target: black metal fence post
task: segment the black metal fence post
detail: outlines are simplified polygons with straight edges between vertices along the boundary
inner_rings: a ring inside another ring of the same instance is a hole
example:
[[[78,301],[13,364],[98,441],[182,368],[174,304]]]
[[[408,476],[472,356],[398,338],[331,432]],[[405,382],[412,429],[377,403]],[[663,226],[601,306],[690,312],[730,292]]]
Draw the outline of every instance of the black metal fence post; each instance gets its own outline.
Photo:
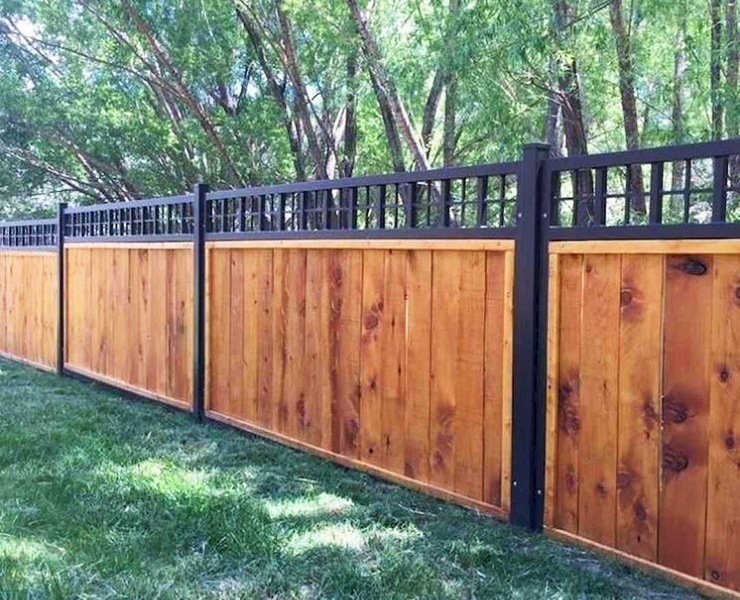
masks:
[[[543,365],[539,322],[539,305],[545,302],[542,296],[543,270],[547,271],[547,256],[543,249],[544,245],[542,219],[547,213],[548,202],[544,198],[541,168],[549,153],[549,146],[544,144],[529,144],[524,147],[518,185],[515,257],[513,333],[512,458],[510,522],[531,529],[540,528],[542,519],[541,507],[542,483],[544,467],[543,440],[539,439],[544,433],[544,394],[536,374]]]
[[[56,240],[57,254],[57,292],[58,296],[57,313],[57,352],[56,371],[57,375],[63,375],[65,360],[65,254],[64,246],[65,230],[65,214],[67,206],[65,202],[58,203],[57,220],[57,236]]]
[[[193,193],[193,234],[194,244],[193,248],[194,262],[193,280],[194,284],[193,328],[194,332],[193,361],[193,413],[198,421],[202,421],[204,417],[205,365],[205,282],[206,260],[205,256],[206,212],[206,195],[208,191],[208,184],[199,183],[194,186]]]

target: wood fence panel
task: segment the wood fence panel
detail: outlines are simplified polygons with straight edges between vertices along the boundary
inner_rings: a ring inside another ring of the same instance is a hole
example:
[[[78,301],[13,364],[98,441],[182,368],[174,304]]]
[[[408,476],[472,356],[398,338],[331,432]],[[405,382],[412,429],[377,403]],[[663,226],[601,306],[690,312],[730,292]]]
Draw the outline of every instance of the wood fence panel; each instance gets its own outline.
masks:
[[[0,355],[20,360],[45,369],[53,369],[56,364],[57,340],[57,283],[56,279],[57,267],[56,254],[48,252],[13,250],[0,252],[0,308],[3,317],[0,323]]]
[[[288,245],[275,248],[224,243],[208,244],[208,362],[211,375],[207,404],[208,415],[392,479],[504,516],[503,499],[508,497],[508,466],[502,464],[510,443],[511,385],[511,318],[512,250],[457,249],[434,249],[434,244],[405,248],[402,241],[383,247]],[[231,386],[216,385],[214,373],[230,373]],[[222,268],[230,256],[231,270]],[[233,299],[238,288],[243,299]]]
[[[188,245],[163,247],[153,244],[149,247],[119,245],[88,245],[77,247],[71,245],[66,248],[66,346],[65,367],[81,374],[163,402],[182,407],[190,407],[192,394],[192,252]]]
[[[664,270],[663,256],[622,256],[620,304],[619,371],[619,413],[617,483],[617,548],[639,557],[654,561],[657,557],[658,535],[657,511],[660,468],[659,462],[661,329]]]
[[[725,242],[702,242],[702,254],[683,254],[680,241],[663,244],[571,242],[551,245],[551,285],[548,340],[548,404],[545,525],[554,533],[665,568],[667,573],[740,591],[740,503],[740,455],[738,450],[740,406],[735,372],[740,366],[740,256],[726,252]]]
[[[668,256],[666,267],[663,394],[662,419],[663,423],[662,460],[663,485],[661,490],[659,559],[661,563],[680,571],[699,577],[703,576],[706,508],[707,474],[707,430],[709,407],[709,361],[712,297],[712,257],[679,256]]]
[[[716,256],[714,260],[710,373],[710,397],[708,473],[707,522],[705,568],[705,579],[740,591],[740,511],[738,507],[740,496],[740,256]]]

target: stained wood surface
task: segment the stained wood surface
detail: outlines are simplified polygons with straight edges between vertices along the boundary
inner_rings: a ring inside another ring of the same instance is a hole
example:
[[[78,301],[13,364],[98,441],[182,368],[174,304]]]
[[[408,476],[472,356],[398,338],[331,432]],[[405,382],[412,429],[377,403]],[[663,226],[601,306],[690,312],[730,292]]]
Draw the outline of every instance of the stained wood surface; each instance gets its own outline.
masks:
[[[191,251],[180,247],[151,249],[107,246],[103,248],[70,246],[66,248],[66,350],[65,365],[86,375],[128,389],[141,390],[146,395],[182,406],[190,405],[192,392],[192,316],[193,296]]]
[[[633,253],[630,243],[623,243],[624,253],[600,252],[604,246],[581,245],[581,253],[573,253],[574,246],[561,247],[550,273],[546,463],[545,522],[548,527],[619,553],[733,590],[740,590],[740,457],[740,392],[736,383],[740,351],[740,256],[724,252],[733,245],[720,244],[716,254]],[[702,242],[701,250],[711,249],[711,242]]]
[[[37,366],[50,368],[56,365],[57,339],[57,261],[55,253],[29,252],[16,252],[0,252],[0,342],[0,354],[9,357],[16,358]]]
[[[433,250],[426,248],[327,248],[293,247],[268,249],[237,244],[231,247],[208,245],[208,413],[251,430],[268,431],[301,447],[313,448],[394,477],[498,509],[508,496],[509,466],[503,464],[510,446],[510,404],[511,290],[513,262],[509,252],[474,250]]]

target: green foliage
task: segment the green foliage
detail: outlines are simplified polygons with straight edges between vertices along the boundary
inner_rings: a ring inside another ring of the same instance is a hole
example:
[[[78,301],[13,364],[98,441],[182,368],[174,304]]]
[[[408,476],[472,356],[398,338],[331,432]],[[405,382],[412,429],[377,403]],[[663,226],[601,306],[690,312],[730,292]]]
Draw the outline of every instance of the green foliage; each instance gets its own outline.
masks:
[[[0,402],[4,408],[0,426],[0,599],[134,598],[190,599],[287,598],[479,598],[606,599],[697,598],[694,594],[513,527],[255,437],[213,425],[199,426],[186,414],[127,400],[92,386],[0,361]]]
[[[58,199],[85,203],[181,193],[201,179],[217,187],[295,180],[301,160],[307,177],[315,176],[316,165],[302,124],[297,149],[291,147],[286,121],[296,126],[299,89],[287,71],[275,0],[196,0],[191,2],[87,0],[0,0],[0,219],[19,214],[48,214]],[[364,5],[384,62],[417,131],[421,131],[424,108],[436,73],[449,73],[457,82],[455,162],[462,164],[515,159],[523,142],[543,139],[548,89],[557,73],[553,72],[554,58],[574,57],[578,62],[589,151],[607,151],[625,147],[616,58],[607,2],[595,0],[570,0],[575,18],[567,27],[568,44],[558,44],[553,29],[553,0],[460,0],[459,10],[452,14],[448,0],[378,0]],[[633,0],[625,17],[629,30],[642,146],[703,140],[710,135],[709,94],[710,26],[705,5],[689,1]],[[343,121],[349,90],[356,89],[357,149],[354,174],[389,171],[392,167],[389,145],[361,45],[345,2],[334,0],[284,0],[280,3],[290,25],[296,60],[324,157],[342,153],[343,136],[335,131]],[[681,139],[677,139],[672,120],[676,39],[684,29],[686,42],[685,101]],[[437,108],[428,154],[433,167],[442,163],[443,100]],[[260,31],[265,65],[238,16],[238,10],[251,16]],[[132,14],[146,24],[168,64],[163,63]],[[284,96],[286,108],[276,101],[265,67],[271,70]],[[726,90],[728,116],[737,114],[736,90]],[[353,80],[347,73],[347,57],[358,58],[358,72]],[[412,169],[410,153],[404,148],[406,165]]]

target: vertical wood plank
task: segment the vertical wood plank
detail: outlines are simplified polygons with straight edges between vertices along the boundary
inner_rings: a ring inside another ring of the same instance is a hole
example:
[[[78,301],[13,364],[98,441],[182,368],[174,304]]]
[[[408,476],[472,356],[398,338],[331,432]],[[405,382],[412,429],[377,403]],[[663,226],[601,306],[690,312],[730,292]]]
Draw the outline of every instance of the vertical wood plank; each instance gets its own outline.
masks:
[[[620,296],[619,389],[618,473],[617,478],[617,548],[633,555],[653,561],[657,559],[657,521],[659,470],[661,357],[662,343],[662,306],[664,271],[664,257],[657,255],[623,255],[622,260],[622,279]]]
[[[210,348],[209,375],[209,405],[211,409],[222,414],[228,414],[229,390],[229,356],[230,348],[229,344],[231,280],[230,273],[231,251],[223,249],[212,249],[209,253],[209,281],[211,288],[209,307],[209,344]]]
[[[455,489],[455,442],[457,362],[459,339],[458,321],[461,309],[459,294],[460,271],[461,267],[460,253],[453,251],[433,251],[432,320],[431,384],[430,401],[431,408],[430,419],[430,482],[440,487],[451,489]]]
[[[273,253],[273,277],[274,285],[272,331],[272,355],[273,359],[272,380],[271,418],[273,430],[289,436],[289,416],[288,401],[285,388],[287,361],[286,345],[287,341],[287,316],[288,304],[286,276],[288,251],[283,249],[276,249]]]
[[[382,342],[383,330],[386,325],[384,317],[384,290],[385,252],[377,250],[364,251],[363,280],[361,355],[361,392],[360,409],[361,459],[365,462],[378,465],[383,465],[382,423]]]
[[[274,335],[274,314],[277,308],[276,302],[279,291],[275,285],[274,272],[274,254],[272,250],[258,250],[257,254],[258,318],[257,322],[258,330],[257,338],[258,342],[257,353],[257,422],[266,427],[274,425],[273,416],[273,367],[275,354],[273,345]]]
[[[579,495],[579,443],[581,420],[581,320],[583,305],[583,257],[579,255],[563,255],[560,259],[560,314],[558,331],[559,349],[558,382],[557,394],[558,402],[557,413],[558,431],[556,447],[556,489],[554,519],[555,527],[573,533],[578,533]]]
[[[547,341],[546,409],[546,436],[545,443],[546,447],[545,464],[545,496],[543,522],[546,527],[555,527],[555,504],[557,480],[558,397],[559,379],[559,339],[558,335],[560,326],[560,298],[561,292],[560,255],[550,253],[548,269],[548,308]]]
[[[432,297],[432,253],[428,251],[408,251],[407,264],[407,351],[407,396],[408,408],[406,412],[405,435],[405,452],[404,474],[425,483],[429,478],[430,381]]]
[[[167,284],[167,250],[149,250],[148,274],[147,275],[150,294],[148,305],[150,351],[147,360],[147,389],[152,392],[166,395],[167,368],[167,293],[164,288]]]
[[[705,578],[714,583],[740,591],[740,485],[740,256],[715,256],[714,261],[710,393],[708,486]]]
[[[510,510],[512,456],[512,421],[513,399],[513,315],[514,293],[514,251],[505,251],[504,256],[504,293],[502,358],[503,362],[502,371],[503,375],[502,386],[502,448],[501,453],[502,459],[501,474],[501,508],[508,514]]]
[[[7,332],[8,310],[7,302],[6,298],[7,294],[7,282],[6,273],[8,257],[0,252],[0,310],[5,318],[0,320],[0,349],[6,352],[8,351],[7,344]]]
[[[149,354],[149,321],[148,312],[149,295],[148,264],[149,254],[147,250],[138,249],[132,251],[130,268],[131,288],[131,308],[132,312],[130,320],[131,332],[133,339],[131,365],[131,383],[137,387],[146,388],[147,370],[147,362]]]
[[[709,359],[712,299],[712,257],[669,256],[666,265],[664,331],[664,392],[662,408],[663,433],[662,454],[662,473],[663,485],[660,498],[659,549],[659,563],[700,578],[704,572],[704,541],[706,528],[707,458],[707,426],[709,407]]]
[[[177,285],[177,362],[178,384],[176,388],[176,398],[192,404],[193,374],[192,368],[193,362],[193,306],[194,302],[193,293],[193,275],[192,271],[193,257],[192,250],[178,250],[176,263],[178,275],[176,279]]]
[[[242,379],[244,403],[243,408],[243,418],[250,422],[258,422],[258,375],[260,339],[260,332],[258,326],[260,322],[260,267],[259,256],[262,251],[241,250],[236,252],[243,265],[243,336],[242,343],[243,347],[241,368],[243,374]]]
[[[318,365],[319,380],[317,387],[318,395],[316,405],[313,411],[315,420],[315,429],[312,433],[314,444],[328,450],[333,450],[335,438],[333,429],[336,422],[335,374],[332,370],[335,347],[334,340],[334,315],[336,307],[332,306],[332,288],[330,266],[336,250],[322,250],[318,259],[319,267],[319,304],[321,308],[318,321],[313,325],[307,314],[306,321],[306,337],[313,327],[317,327],[320,352],[320,359]]]
[[[244,324],[245,320],[244,273],[244,253],[235,249],[231,249],[229,258],[230,266],[230,282],[229,305],[230,314],[229,323],[229,352],[226,358],[229,371],[229,391],[228,400],[225,404],[226,415],[242,420],[246,414],[244,392],[244,357],[245,345]]]
[[[363,274],[363,252],[358,250],[342,250],[332,254],[329,263],[331,317],[330,324],[332,403],[332,449],[346,456],[359,458],[360,412],[360,338],[362,334]]]
[[[458,351],[456,358],[455,407],[455,491],[474,499],[481,500],[483,495],[484,435],[483,429],[484,411],[484,369],[486,274],[486,252],[460,252],[459,293],[459,310],[457,319]]]
[[[328,368],[328,350],[326,343],[327,335],[325,331],[327,324],[326,312],[329,308],[324,300],[325,268],[325,250],[308,250],[306,258],[306,272],[305,345],[303,370],[305,384],[303,408],[302,433],[304,441],[316,446],[321,446],[322,430],[322,402],[327,386],[324,382],[329,378]]]
[[[615,545],[616,483],[618,404],[619,315],[621,255],[586,255],[584,259],[582,329],[579,462],[579,535],[609,546]]]
[[[406,276],[407,262],[406,253],[402,251],[387,250],[385,255],[384,276],[385,283],[383,297],[383,324],[381,337],[382,355],[381,393],[382,397],[381,435],[383,466],[393,472],[404,473],[404,435],[406,416]]]
[[[286,396],[287,418],[286,434],[305,441],[309,429],[313,424],[308,421],[306,415],[303,371],[305,344],[306,320],[306,271],[307,251],[302,249],[290,249],[287,253],[284,277],[284,288],[286,300],[285,309],[285,347],[286,361],[284,391]]]
[[[130,263],[132,252],[126,248],[115,251],[116,259],[116,268],[113,276],[115,283],[115,312],[113,316],[115,345],[114,355],[115,371],[114,377],[123,381],[130,382],[131,362],[135,355],[132,348],[131,335],[132,328],[131,324],[132,314],[131,298],[132,292],[129,279]]]

